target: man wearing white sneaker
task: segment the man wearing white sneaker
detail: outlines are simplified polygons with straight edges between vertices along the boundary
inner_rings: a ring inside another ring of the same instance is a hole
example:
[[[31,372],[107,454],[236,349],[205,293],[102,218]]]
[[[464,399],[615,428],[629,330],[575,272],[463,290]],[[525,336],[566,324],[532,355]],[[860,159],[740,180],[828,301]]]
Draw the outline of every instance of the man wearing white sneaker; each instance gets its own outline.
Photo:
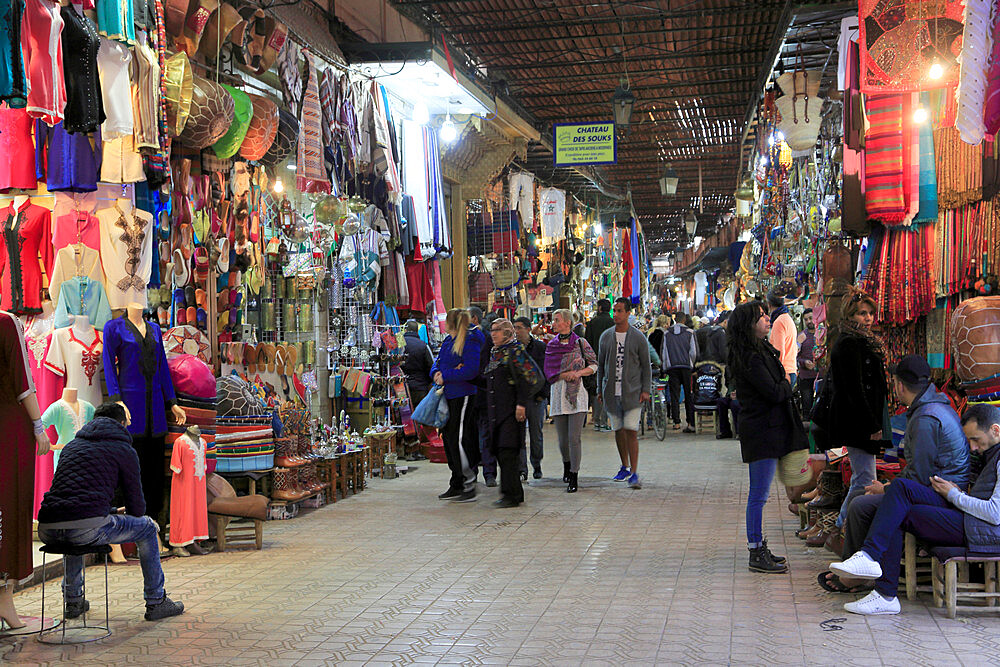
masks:
[[[931,478],[932,489],[909,479],[896,480],[889,486],[874,518],[863,547],[844,562],[830,564],[830,569],[839,575],[857,579],[875,579],[875,590],[863,599],[843,605],[848,612],[867,615],[900,613],[897,591],[904,531],[912,533],[923,542],[938,546],[964,546],[976,554],[1000,554],[1000,413],[1000,408],[987,404],[975,404],[962,416],[962,426],[972,452],[980,453],[984,467],[966,494],[953,482],[937,476]]]

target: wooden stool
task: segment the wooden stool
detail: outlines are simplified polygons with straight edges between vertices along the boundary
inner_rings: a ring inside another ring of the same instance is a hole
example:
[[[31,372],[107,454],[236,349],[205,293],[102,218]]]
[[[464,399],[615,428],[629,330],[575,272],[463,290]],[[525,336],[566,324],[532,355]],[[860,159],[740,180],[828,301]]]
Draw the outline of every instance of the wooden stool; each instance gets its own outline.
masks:
[[[931,566],[931,558],[918,558],[917,554],[918,550],[915,536],[909,533],[904,533],[903,570],[903,578],[907,600],[916,600],[918,592],[933,592],[933,586],[927,583],[933,584],[933,572]]]
[[[1000,567],[1000,554],[973,554],[963,547],[932,547],[932,580],[934,605],[938,607],[945,606],[948,618],[955,618],[958,610],[970,612],[999,612],[1000,591],[998,591],[998,567]],[[967,568],[969,563],[981,563],[984,568],[984,584],[969,583]],[[985,600],[987,606],[964,604],[958,604],[959,600],[966,601]],[[963,566],[964,576],[959,575],[959,565]]]
[[[330,491],[329,496],[329,502],[335,503],[337,499],[338,469],[336,459],[326,459],[318,462],[317,469],[320,479]]]
[[[209,516],[214,524],[217,543],[217,551],[222,552],[226,551],[227,545],[231,547],[234,542],[244,547],[252,542],[257,550],[262,550],[263,521],[258,519],[247,519],[250,523],[235,523],[233,517],[210,513]]]
[[[363,491],[365,487],[365,479],[368,475],[368,470],[370,470],[370,457],[371,449],[366,447],[354,453],[355,457],[354,465],[353,478],[355,493]]]
[[[715,423],[715,419],[716,411],[702,408],[695,408],[695,428],[696,434],[700,434],[707,428],[711,433],[715,433],[716,428]]]

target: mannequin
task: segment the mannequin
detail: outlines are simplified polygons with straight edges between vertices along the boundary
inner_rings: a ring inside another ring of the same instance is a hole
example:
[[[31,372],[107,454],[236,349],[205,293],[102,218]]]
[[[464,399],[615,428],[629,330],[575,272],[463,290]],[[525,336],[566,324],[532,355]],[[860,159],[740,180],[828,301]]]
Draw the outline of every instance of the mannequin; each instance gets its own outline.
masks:
[[[197,425],[190,425],[185,433],[174,442],[170,466],[173,473],[171,485],[170,536],[171,553],[178,556],[203,555],[208,552],[200,547],[197,540],[208,539],[208,528],[206,486],[206,469],[205,456],[206,444]]]
[[[54,318],[54,304],[46,299],[41,304],[42,313],[28,318],[24,332],[30,370],[37,392],[37,400],[41,409],[45,409],[59,398],[63,385],[63,378],[45,367],[44,362],[50,344]],[[35,469],[33,518],[37,518],[37,513],[44,495],[50,488],[54,472],[54,454],[48,454],[37,459]],[[58,437],[54,428],[46,429],[51,441],[55,441]]]
[[[129,430],[140,462],[141,480],[147,508],[147,514],[164,526],[166,522],[161,520],[165,487],[164,463],[165,437],[167,430],[166,414],[169,410],[177,424],[186,424],[186,413],[177,405],[162,342],[162,333],[157,323],[144,321],[142,317],[143,307],[140,303],[129,303],[124,316],[110,320],[104,328],[103,357],[106,383],[110,400],[124,404],[130,416]]]
[[[103,401],[101,386],[103,338],[100,331],[94,328],[87,315],[76,315],[73,320],[71,327],[54,330],[45,362],[47,368],[54,373],[65,378],[67,386],[78,387],[80,398],[94,406],[100,405]]]
[[[61,399],[53,403],[46,409],[41,418],[45,427],[54,426],[58,436],[57,443],[52,446],[55,467],[58,466],[59,455],[64,446],[72,440],[78,430],[93,418],[95,407],[92,403],[80,398],[78,388],[68,387],[63,390]]]
[[[3,522],[3,531],[0,537],[0,617],[12,628],[25,627],[15,611],[10,583],[29,577],[33,569],[31,550],[32,534],[31,516],[35,456],[42,456],[49,451],[50,443],[43,426],[35,388],[27,363],[23,330],[20,321],[9,313],[0,311],[0,421],[4,426],[5,439],[0,449],[0,518]]]

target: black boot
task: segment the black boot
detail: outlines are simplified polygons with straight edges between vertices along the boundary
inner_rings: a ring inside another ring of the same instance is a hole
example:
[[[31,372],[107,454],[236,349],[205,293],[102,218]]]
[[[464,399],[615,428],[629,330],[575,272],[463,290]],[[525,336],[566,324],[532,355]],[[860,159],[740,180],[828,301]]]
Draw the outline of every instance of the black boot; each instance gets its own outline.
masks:
[[[569,479],[570,473],[570,462],[564,462],[564,472],[562,482],[567,483],[571,480]]]
[[[788,567],[786,563],[777,563],[773,560],[769,551],[767,549],[765,545],[755,548],[749,548],[749,562],[748,567],[750,571],[764,573],[783,573],[787,572]]]
[[[569,472],[568,475],[568,480],[567,493],[573,493],[577,492],[578,488],[578,473]]]
[[[762,542],[762,546],[767,552],[770,556],[773,561],[778,564],[783,564],[786,562],[786,558],[783,556],[779,556],[772,553],[767,544],[767,540],[765,538]]]

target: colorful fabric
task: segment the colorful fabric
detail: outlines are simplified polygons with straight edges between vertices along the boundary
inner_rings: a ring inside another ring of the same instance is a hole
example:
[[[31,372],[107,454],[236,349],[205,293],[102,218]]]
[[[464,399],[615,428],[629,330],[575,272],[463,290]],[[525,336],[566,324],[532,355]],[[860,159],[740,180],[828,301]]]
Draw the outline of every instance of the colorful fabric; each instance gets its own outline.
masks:
[[[859,19],[862,75],[861,86],[864,93],[912,92],[933,87],[941,87],[956,83],[958,75],[956,57],[960,51],[963,28],[963,0],[941,0],[934,2],[911,0],[859,0]],[[935,61],[944,66],[944,75],[936,80],[928,78],[928,70]]]
[[[904,101],[902,96],[891,94],[871,94],[866,99],[866,110],[870,123],[866,138],[865,161],[865,203],[868,217],[890,225],[902,223],[908,210],[904,197],[903,124]]]
[[[919,207],[914,223],[936,222],[938,215],[937,188],[937,181],[934,152],[933,128],[930,122],[917,125],[919,136],[919,194],[917,199]],[[930,106],[930,95],[923,91],[920,95],[920,104],[925,109]]]
[[[911,322],[932,310],[935,304],[934,274],[933,269],[935,228],[931,226],[923,226],[910,229],[888,229],[878,243],[873,259],[861,288],[873,297],[877,303],[876,318],[881,324],[903,324]],[[887,334],[893,329],[887,329],[882,332]],[[890,352],[890,363],[894,357]]]
[[[321,192],[330,193],[330,184],[325,169],[323,154],[323,137],[322,132],[323,116],[319,98],[318,72],[314,66],[312,54],[305,52],[308,81],[303,93],[299,129],[299,139],[297,145],[296,175],[297,187],[300,191],[310,193]]]

